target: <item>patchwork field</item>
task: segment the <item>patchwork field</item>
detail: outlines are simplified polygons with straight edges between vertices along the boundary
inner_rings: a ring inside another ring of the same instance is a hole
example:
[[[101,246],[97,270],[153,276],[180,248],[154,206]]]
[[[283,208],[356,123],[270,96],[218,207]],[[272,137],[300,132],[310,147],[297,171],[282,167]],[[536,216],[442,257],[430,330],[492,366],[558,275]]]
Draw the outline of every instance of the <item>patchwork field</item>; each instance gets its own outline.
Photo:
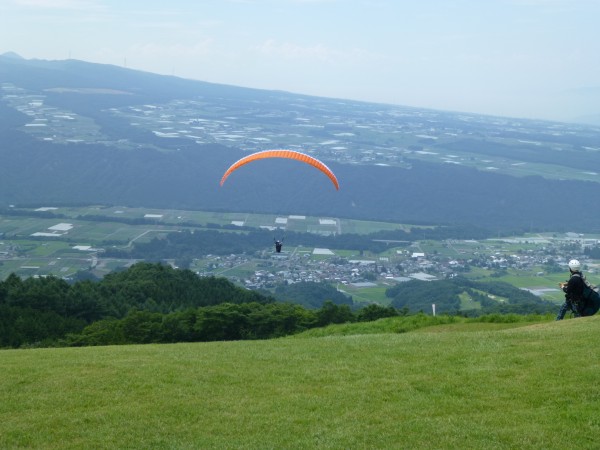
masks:
[[[226,225],[228,232],[236,232],[239,226],[272,229],[275,234],[284,235],[286,231],[310,232],[319,234],[344,233],[366,234],[382,230],[409,229],[409,225],[296,215],[283,216],[269,215],[115,207],[90,206],[86,207],[51,207],[22,210],[17,214],[0,215],[0,280],[13,273],[23,277],[53,275],[69,279],[80,271],[90,271],[100,277],[116,269],[126,267],[135,261],[104,256],[103,249],[127,249],[135,243],[142,243],[178,230],[204,230]],[[531,290],[542,298],[556,302],[562,301],[563,295],[556,286],[567,277],[564,261],[572,255],[581,255],[584,247],[598,244],[600,236],[545,233],[484,240],[420,240],[410,243],[389,242],[387,250],[379,254],[361,254],[358,250],[316,249],[286,245],[279,259],[268,260],[272,242],[265,242],[264,254],[258,258],[248,255],[226,262],[209,255],[198,254],[190,263],[190,268],[198,273],[228,277],[235,282],[251,278],[259,271],[287,271],[292,259],[301,266],[325,264],[332,260],[355,261],[388,271],[365,281],[337,278],[332,281],[338,288],[359,300],[387,304],[386,289],[408,276],[420,277],[419,272],[440,279],[460,267],[460,275],[479,280],[488,278],[507,282],[518,287]],[[600,262],[586,257],[586,274],[593,283],[600,283],[596,276]],[[464,308],[471,304],[469,298],[463,298]]]

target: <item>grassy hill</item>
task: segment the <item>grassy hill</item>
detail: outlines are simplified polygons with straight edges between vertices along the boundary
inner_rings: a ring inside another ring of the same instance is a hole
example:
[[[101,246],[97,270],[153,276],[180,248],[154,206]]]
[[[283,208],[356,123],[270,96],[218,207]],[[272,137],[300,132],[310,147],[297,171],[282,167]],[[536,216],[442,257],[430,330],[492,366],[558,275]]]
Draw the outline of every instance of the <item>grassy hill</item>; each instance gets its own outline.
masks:
[[[1,351],[0,447],[54,449],[95,448],[252,448],[507,448],[532,449],[597,448],[600,411],[598,377],[600,351],[594,343],[600,339],[600,317],[582,319],[506,325],[473,323],[463,321],[424,328],[417,332],[336,335],[333,329],[324,337],[305,336],[265,341]]]

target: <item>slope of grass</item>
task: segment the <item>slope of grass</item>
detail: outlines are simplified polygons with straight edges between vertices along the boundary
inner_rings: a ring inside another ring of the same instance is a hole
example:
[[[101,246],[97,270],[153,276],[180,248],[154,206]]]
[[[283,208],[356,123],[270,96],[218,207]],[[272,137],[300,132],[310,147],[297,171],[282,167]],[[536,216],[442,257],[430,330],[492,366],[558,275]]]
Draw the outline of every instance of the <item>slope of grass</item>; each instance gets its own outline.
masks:
[[[486,329],[509,328],[528,325],[538,322],[551,320],[555,316],[545,315],[490,314],[475,318],[467,318],[458,316],[444,315],[432,316],[421,313],[413,315],[385,318],[374,321],[330,325],[325,327],[314,328],[290,337],[291,338],[322,337],[330,336],[376,334],[385,333],[403,333],[411,331],[452,330],[463,331],[473,329]]]
[[[0,448],[72,449],[87,448],[127,448],[180,449],[197,448],[294,449],[323,448],[459,448],[532,449],[597,448],[600,425],[600,351],[594,343],[600,340],[600,316],[559,322],[519,323],[517,328],[497,329],[498,325],[458,321],[422,329],[417,333],[392,333],[383,331],[373,334],[291,338],[266,341],[0,351],[0,393]],[[393,323],[391,319],[376,322]]]

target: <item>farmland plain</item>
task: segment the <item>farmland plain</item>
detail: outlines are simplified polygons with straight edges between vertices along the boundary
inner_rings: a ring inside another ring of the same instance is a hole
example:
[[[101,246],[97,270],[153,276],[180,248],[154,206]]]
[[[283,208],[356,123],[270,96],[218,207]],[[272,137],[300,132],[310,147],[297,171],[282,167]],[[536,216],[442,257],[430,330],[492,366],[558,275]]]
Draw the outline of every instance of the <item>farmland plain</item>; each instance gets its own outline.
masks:
[[[361,302],[390,303],[384,291],[397,283],[413,278],[443,279],[458,274],[475,280],[492,279],[507,282],[517,287],[530,290],[544,299],[559,302],[563,297],[556,285],[566,277],[565,261],[572,257],[583,259],[589,279],[593,282],[599,262],[584,255],[585,247],[597,245],[599,237],[569,233],[546,233],[480,240],[416,240],[409,243],[389,242],[385,251],[376,254],[357,250],[317,249],[306,246],[286,246],[281,254],[274,254],[271,241],[265,241],[264,250],[251,255],[232,255],[225,257],[198,252],[188,266],[200,274],[226,277],[238,284],[250,287],[270,287],[289,276],[290,267],[294,266],[298,273],[296,281],[326,281]],[[419,227],[402,224],[292,215],[283,217],[275,215],[96,206],[63,207],[21,209],[0,216],[0,278],[5,279],[11,272],[22,277],[53,275],[71,280],[83,271],[100,278],[114,270],[127,267],[137,260],[104,255],[107,249],[127,250],[138,243],[143,243],[182,230],[218,230],[228,233],[240,233],[244,230],[266,228],[279,236],[291,231],[325,234],[367,234],[382,230],[410,230],[418,234]],[[340,269],[331,276],[332,261],[349,261],[347,273]],[[471,306],[470,299],[464,298],[464,308]],[[174,266],[177,261],[166,259]]]

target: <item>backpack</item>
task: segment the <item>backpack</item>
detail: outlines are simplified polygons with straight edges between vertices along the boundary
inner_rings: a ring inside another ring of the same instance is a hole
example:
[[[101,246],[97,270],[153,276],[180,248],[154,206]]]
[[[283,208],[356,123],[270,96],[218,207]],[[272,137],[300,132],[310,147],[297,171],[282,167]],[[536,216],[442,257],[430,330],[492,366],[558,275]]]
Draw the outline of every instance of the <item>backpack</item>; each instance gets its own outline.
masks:
[[[595,314],[600,308],[600,288],[591,284],[583,275],[573,274],[573,276],[580,276],[584,282],[584,286],[582,296],[583,300],[583,304],[580,312],[582,316],[591,316]]]

